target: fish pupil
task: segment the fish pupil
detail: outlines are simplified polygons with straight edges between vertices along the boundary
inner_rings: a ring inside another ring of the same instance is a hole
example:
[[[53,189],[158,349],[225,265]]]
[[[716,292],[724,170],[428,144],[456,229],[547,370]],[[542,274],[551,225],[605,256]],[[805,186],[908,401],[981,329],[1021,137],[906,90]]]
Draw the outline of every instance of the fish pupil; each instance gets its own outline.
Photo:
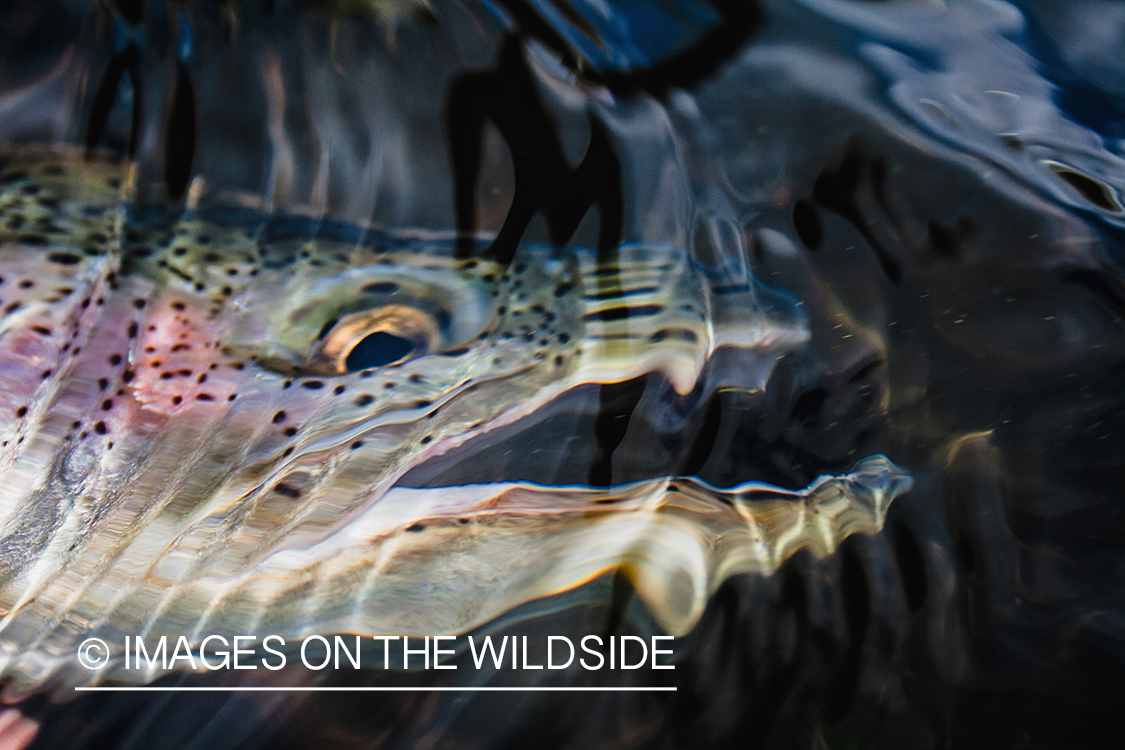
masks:
[[[415,349],[415,343],[401,337],[381,331],[377,331],[367,335],[354,346],[346,357],[345,364],[349,372],[353,371],[384,366],[400,361],[411,355]]]

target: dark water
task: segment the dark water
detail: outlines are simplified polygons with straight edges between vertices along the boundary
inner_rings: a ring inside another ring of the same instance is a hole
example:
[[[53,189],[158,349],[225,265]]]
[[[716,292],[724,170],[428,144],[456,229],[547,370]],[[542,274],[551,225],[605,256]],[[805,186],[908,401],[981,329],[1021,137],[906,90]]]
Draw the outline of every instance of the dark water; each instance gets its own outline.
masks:
[[[607,484],[673,473],[698,475],[720,487],[758,479],[794,489],[879,451],[914,474],[915,489],[893,504],[883,534],[851,540],[821,563],[799,553],[774,577],[737,576],[723,585],[677,655],[674,695],[406,694],[95,696],[60,705],[34,697],[19,708],[41,726],[33,747],[474,747],[1085,748],[1113,744],[1125,698],[1125,322],[1125,5],[1107,0],[1002,2],[998,0],[856,0],[541,2],[379,4],[392,23],[279,0],[275,3],[111,4],[17,2],[0,10],[0,138],[5,144],[68,142],[112,149],[135,158],[143,203],[176,209],[201,175],[208,191],[249,192],[277,211],[301,211],[310,238],[327,229],[314,218],[482,233],[457,249],[512,260],[522,241],[584,245],[608,252],[626,241],[675,243],[736,281],[754,277],[798,297],[810,318],[811,344],[778,366],[763,393],[716,389],[704,398],[676,399],[656,376],[573,391],[471,455],[453,453],[405,477],[415,487],[504,480]],[[593,581],[580,596],[530,606],[494,626],[494,632],[647,632],[653,627],[624,575]],[[372,685],[432,684],[434,673],[364,673],[328,679]],[[554,684],[598,684],[589,674],[566,672]],[[516,678],[489,673],[487,685]]]

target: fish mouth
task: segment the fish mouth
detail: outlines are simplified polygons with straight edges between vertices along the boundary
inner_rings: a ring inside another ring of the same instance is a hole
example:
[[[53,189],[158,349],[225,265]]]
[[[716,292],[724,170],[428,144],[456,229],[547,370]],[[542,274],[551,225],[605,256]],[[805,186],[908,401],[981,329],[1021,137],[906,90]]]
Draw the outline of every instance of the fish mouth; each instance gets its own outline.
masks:
[[[138,670],[129,664],[127,635],[139,634],[149,641],[184,638],[196,650],[207,637],[248,637],[259,643],[267,634],[292,643],[322,633],[352,633],[360,635],[458,636],[500,619],[529,602],[583,589],[588,582],[623,571],[662,633],[683,637],[698,621],[711,595],[730,575],[772,575],[786,559],[802,549],[817,558],[832,554],[849,535],[879,533],[889,504],[912,486],[910,477],[880,455],[861,462],[851,475],[821,478],[804,491],[790,492],[757,482],[721,491],[698,480],[664,478],[601,489],[520,484],[470,485],[429,489],[393,488],[347,525],[315,542],[278,546],[240,573],[185,577],[175,548],[150,563],[143,578],[112,594],[94,584],[70,610],[105,612],[98,622],[85,621],[76,636],[59,637],[68,617],[34,643],[12,647],[11,623],[25,625],[44,609],[38,600],[21,601],[6,618],[4,659],[7,698],[16,700],[44,689],[63,699],[73,697],[73,688],[104,683],[135,684],[155,680],[176,666]],[[94,669],[71,658],[78,634],[109,645],[107,658]],[[100,575],[110,577],[121,560]],[[437,572],[456,568],[453,578]],[[205,617],[196,609],[205,602]]]

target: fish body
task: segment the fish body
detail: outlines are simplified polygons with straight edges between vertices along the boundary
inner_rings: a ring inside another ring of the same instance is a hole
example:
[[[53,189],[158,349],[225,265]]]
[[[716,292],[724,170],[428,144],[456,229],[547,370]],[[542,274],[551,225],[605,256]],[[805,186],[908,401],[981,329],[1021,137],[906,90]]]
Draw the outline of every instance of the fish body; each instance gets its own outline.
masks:
[[[410,469],[522,419],[571,389],[658,374],[681,396],[694,392],[716,351],[739,354],[715,387],[763,389],[778,358],[808,340],[807,323],[792,299],[756,283],[730,284],[674,246],[623,245],[610,256],[579,248],[521,247],[512,264],[454,257],[452,238],[257,214],[236,204],[205,201],[170,218],[131,207],[129,165],[59,150],[13,152],[0,175],[0,415],[0,529],[0,670],[9,677],[8,694],[133,676],[121,670],[120,653],[101,671],[80,670],[71,653],[89,633],[118,644],[122,635],[278,633],[287,637],[319,632],[432,634],[466,632],[526,600],[563,591],[630,561],[643,598],[666,630],[683,634],[699,618],[711,590],[732,572],[770,572],[797,547],[828,554],[848,533],[878,531],[888,503],[910,484],[907,476],[883,458],[870,459],[848,478],[823,478],[803,492],[750,484],[721,491],[699,480],[662,477],[603,488],[504,482],[427,490],[395,486]]]

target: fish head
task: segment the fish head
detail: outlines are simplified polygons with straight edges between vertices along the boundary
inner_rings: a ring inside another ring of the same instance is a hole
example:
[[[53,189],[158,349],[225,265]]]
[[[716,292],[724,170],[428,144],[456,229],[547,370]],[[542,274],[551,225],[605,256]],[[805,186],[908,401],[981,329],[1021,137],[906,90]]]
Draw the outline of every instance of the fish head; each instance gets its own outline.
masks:
[[[62,149],[21,151],[7,157],[0,178],[0,675],[13,675],[5,696],[96,681],[105,674],[134,680],[118,659],[101,671],[83,670],[73,660],[75,639],[92,633],[115,645],[134,633],[181,635],[196,643],[208,634],[465,633],[526,602],[572,589],[628,561],[639,592],[668,632],[685,633],[699,617],[709,592],[734,571],[770,572],[798,547],[828,555],[846,534],[879,530],[887,502],[909,485],[888,461],[875,458],[863,478],[820,481],[804,493],[752,486],[726,490],[664,476],[607,488],[537,485],[497,476],[490,484],[427,488],[397,484],[413,468],[463,445],[486,444],[490,432],[530,417],[569,390],[659,375],[677,400],[705,399],[709,388],[763,388],[780,356],[809,340],[807,322],[795,301],[752,280],[720,277],[673,245],[622,244],[612,252],[522,245],[510,264],[459,256],[453,233],[381,230],[290,214],[279,215],[230,197],[190,195],[187,207],[143,206],[130,164]]]

